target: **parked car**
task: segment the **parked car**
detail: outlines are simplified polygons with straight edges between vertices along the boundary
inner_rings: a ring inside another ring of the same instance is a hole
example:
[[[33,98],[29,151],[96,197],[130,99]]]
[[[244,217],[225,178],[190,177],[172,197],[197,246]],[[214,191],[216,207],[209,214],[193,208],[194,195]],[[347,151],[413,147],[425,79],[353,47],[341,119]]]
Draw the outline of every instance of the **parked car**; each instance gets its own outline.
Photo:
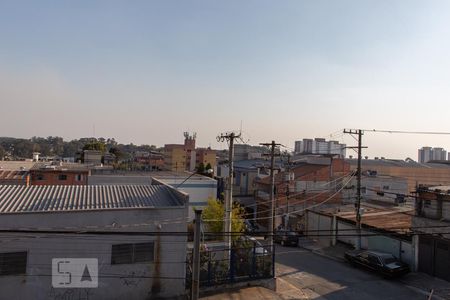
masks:
[[[404,263],[399,261],[396,257],[389,253],[385,253],[381,252],[364,250],[354,250],[345,252],[345,258],[353,265],[363,267],[372,271],[380,274],[387,277],[399,277],[411,271],[408,265]]]
[[[298,234],[294,231],[293,231],[281,229],[276,231],[274,237],[274,242],[276,243],[280,243],[282,247],[283,246],[287,245],[296,246],[298,245]]]

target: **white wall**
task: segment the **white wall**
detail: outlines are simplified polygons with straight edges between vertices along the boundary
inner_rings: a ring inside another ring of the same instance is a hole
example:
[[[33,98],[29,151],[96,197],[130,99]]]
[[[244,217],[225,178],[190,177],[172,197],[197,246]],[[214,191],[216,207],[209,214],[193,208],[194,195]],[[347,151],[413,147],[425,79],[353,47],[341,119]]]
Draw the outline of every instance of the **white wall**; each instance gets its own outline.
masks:
[[[189,179],[183,183],[183,181],[190,175],[188,174],[185,178],[181,177],[156,177],[156,179],[171,186],[176,188],[181,191],[187,193],[189,196],[189,209],[188,214],[189,220],[193,220],[195,217],[194,208],[198,208],[201,209],[205,208],[208,200],[217,198],[217,180],[206,177],[201,178],[195,177]],[[181,186],[177,186],[181,184]]]
[[[59,235],[55,234],[16,234],[0,234],[1,252],[28,251],[27,275],[0,277],[0,299],[146,299],[150,298],[178,296],[184,293],[185,262],[186,256],[186,236],[163,236],[84,235],[78,234]],[[186,231],[186,223],[164,224],[162,220],[186,218],[186,208],[168,208],[166,209],[140,209],[55,213],[4,214],[0,217],[0,226],[4,229],[13,229],[27,228],[39,230],[36,224],[44,224],[47,230],[53,229],[84,228],[91,231],[96,230],[111,230],[121,231],[158,232]],[[92,289],[53,288],[51,284],[51,264],[53,258],[96,258],[99,262],[99,287]],[[143,242],[155,242],[155,261],[150,263],[111,265],[111,250],[112,244]],[[181,278],[183,279],[155,279],[160,277]],[[151,225],[123,226],[142,223]],[[162,223],[161,229],[156,226]],[[110,226],[116,223],[116,227]]]

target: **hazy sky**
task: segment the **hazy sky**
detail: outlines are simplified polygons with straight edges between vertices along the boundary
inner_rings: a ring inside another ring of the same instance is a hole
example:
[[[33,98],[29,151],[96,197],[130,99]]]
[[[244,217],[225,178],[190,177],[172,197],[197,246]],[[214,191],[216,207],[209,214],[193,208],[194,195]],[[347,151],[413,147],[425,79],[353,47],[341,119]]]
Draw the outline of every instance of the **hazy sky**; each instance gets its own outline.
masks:
[[[58,135],[68,139],[92,136],[95,123],[95,136],[114,137],[121,142],[156,144],[183,142],[182,132],[188,130],[198,132],[198,145],[223,148],[224,143],[217,143],[215,137],[221,132],[239,129],[242,120],[245,136],[251,144],[275,140],[293,148],[294,140],[309,137],[327,137],[345,128],[450,131],[450,1],[379,1],[317,1],[208,0],[202,1],[42,1],[0,1],[0,136],[24,137]],[[450,136],[410,136],[366,133],[365,141],[368,156],[383,156],[395,158],[417,157],[417,149],[423,145],[450,147]],[[353,144],[354,140],[337,133],[332,137]]]

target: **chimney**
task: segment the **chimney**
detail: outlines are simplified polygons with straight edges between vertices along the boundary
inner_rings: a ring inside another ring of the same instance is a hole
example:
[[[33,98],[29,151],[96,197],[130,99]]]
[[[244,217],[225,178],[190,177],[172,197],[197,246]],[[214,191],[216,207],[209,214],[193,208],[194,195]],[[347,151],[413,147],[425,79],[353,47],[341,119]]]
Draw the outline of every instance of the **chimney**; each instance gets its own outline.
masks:
[[[40,153],[38,152],[34,152],[32,153],[33,161],[35,162],[39,161],[39,157]]]

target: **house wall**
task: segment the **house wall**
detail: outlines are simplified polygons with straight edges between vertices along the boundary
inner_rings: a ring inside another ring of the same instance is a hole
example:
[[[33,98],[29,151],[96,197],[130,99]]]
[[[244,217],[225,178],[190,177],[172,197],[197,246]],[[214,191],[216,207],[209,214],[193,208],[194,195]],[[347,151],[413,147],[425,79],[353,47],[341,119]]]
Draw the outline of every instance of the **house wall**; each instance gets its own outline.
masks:
[[[159,297],[176,297],[184,294],[185,284],[186,236],[174,236],[164,235],[164,232],[186,232],[186,223],[162,223],[158,229],[158,220],[183,219],[186,215],[186,207],[176,208],[137,209],[101,211],[15,214],[4,214],[0,219],[0,228],[27,228],[39,230],[35,224],[42,224],[42,219],[46,220],[45,227],[62,229],[69,228],[83,228],[87,227],[91,230],[103,230],[104,226],[115,231],[161,232],[161,236],[101,235],[64,235],[48,234],[42,235],[16,234],[12,237],[3,234],[0,238],[2,246],[0,252],[28,251],[27,275],[0,277],[1,294],[0,298],[5,299],[143,299],[151,299]],[[99,288],[87,289],[53,288],[51,281],[51,274],[53,258],[97,258],[99,263]],[[111,248],[113,244],[145,242],[155,242],[154,261],[147,263],[111,265]],[[150,224],[125,227],[120,226],[143,223]],[[116,224],[113,230],[112,224]]]
[[[72,171],[48,170],[31,170],[30,173],[31,181],[31,185],[87,185],[88,179],[89,171]],[[60,180],[59,177],[61,175],[66,175],[66,180]],[[81,176],[81,180],[78,180],[78,176]],[[42,176],[42,179],[39,179],[39,176]]]

